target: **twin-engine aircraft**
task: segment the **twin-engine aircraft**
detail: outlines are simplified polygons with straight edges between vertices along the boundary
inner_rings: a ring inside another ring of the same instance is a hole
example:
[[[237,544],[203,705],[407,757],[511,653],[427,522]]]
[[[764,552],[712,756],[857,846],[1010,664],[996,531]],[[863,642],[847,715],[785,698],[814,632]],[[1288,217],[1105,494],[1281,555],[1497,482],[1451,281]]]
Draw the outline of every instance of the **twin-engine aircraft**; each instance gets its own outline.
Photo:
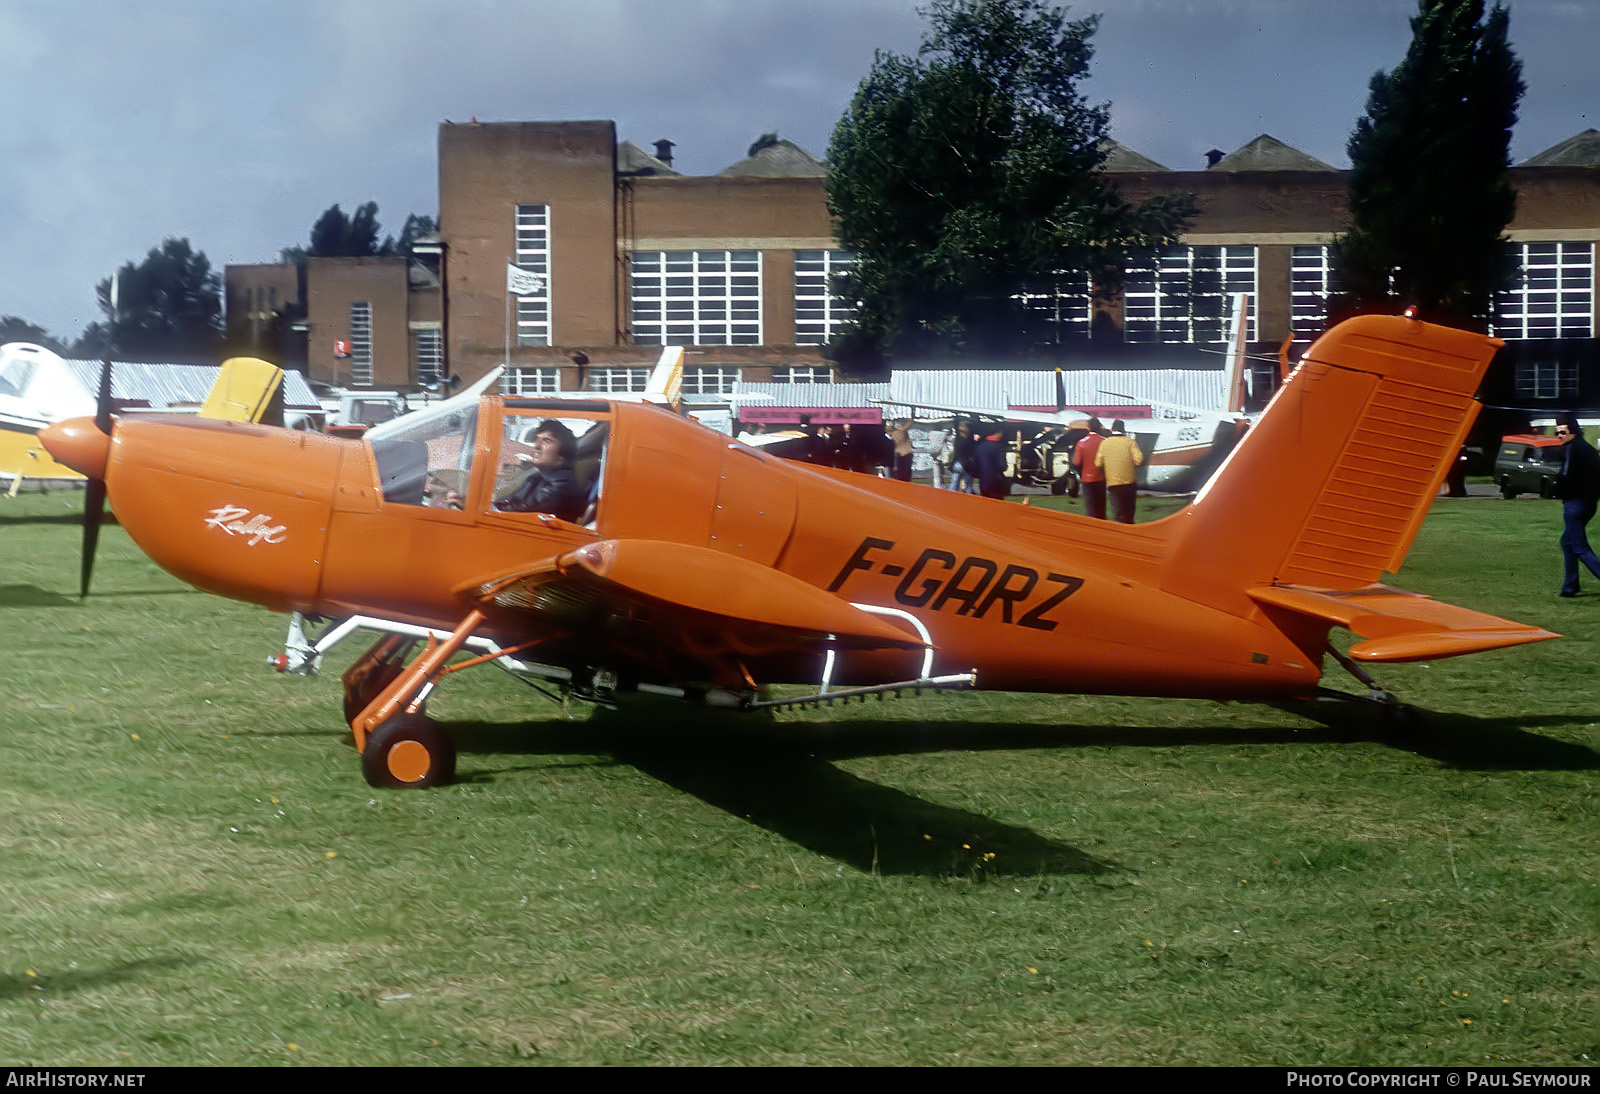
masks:
[[[345,675],[346,714],[371,783],[423,787],[450,779],[456,758],[448,731],[425,714],[431,690],[453,671],[494,660],[552,694],[605,701],[624,689],[747,710],[900,689],[940,687],[1265,700],[1313,697],[1330,656],[1388,701],[1362,665],[1441,658],[1557,636],[1377,583],[1401,563],[1478,409],[1473,395],[1499,341],[1402,317],[1365,317],[1340,325],[1315,344],[1214,478],[1182,512],[1134,527],[776,459],[651,404],[484,397],[360,443],[235,422],[124,417],[106,431],[84,418],[44,431],[55,457],[106,484],[120,524],[159,565],[203,590],[330,622],[314,642],[294,627],[280,667],[311,672],[328,646],[360,628],[383,636]],[[1346,656],[1328,644],[1334,626],[1360,636]],[[767,686],[800,683],[811,691],[774,697]],[[553,497],[546,512],[523,510],[543,493]]]

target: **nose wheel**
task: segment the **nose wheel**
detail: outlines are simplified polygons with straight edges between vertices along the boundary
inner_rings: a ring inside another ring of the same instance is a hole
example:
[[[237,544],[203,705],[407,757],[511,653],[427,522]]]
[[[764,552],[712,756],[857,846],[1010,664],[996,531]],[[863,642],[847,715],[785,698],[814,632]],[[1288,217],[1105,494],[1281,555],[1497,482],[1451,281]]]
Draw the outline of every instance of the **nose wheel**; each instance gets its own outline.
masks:
[[[425,714],[402,712],[382,722],[369,733],[361,756],[363,775],[373,787],[400,789],[433,787],[447,782],[454,776],[456,757],[455,746],[449,735]]]

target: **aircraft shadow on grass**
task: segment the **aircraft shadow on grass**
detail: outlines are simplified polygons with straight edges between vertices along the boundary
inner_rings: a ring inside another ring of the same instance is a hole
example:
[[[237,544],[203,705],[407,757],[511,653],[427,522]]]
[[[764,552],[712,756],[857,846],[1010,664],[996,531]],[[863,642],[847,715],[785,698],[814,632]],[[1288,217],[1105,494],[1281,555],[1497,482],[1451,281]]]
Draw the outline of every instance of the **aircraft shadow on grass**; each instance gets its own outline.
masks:
[[[0,608],[51,608],[75,606],[80,602],[76,599],[43,589],[33,585],[19,584],[0,585]]]
[[[1036,875],[1098,875],[1122,871],[1122,867],[1031,831],[978,814],[933,803],[840,770],[831,760],[843,757],[820,745],[809,732],[785,733],[771,724],[747,720],[742,728],[696,729],[639,718],[637,712],[599,713],[587,722],[528,733],[527,725],[456,724],[450,727],[461,751],[506,754],[602,753],[647,775],[817,853],[867,872],[890,875],[985,878]],[[923,751],[914,742],[903,748],[869,749],[863,754]]]
[[[1378,742],[1465,769],[1600,770],[1600,753],[1586,746],[1531,733],[1533,725],[1564,726],[1600,719],[1600,715],[1494,719],[1411,709],[1399,727],[1388,726],[1357,704],[1307,703],[1281,707],[1320,724],[1307,727],[1048,726],[1024,723],[853,721],[827,725],[715,720],[712,726],[644,716],[638,709],[598,713],[585,723],[554,723],[529,733],[530,726],[459,722],[450,728],[462,752],[537,755],[600,753],[829,858],[879,874],[970,877],[1113,873],[1124,868],[1029,830],[932,802],[842,771],[832,761],[872,756],[957,751],[1031,750],[1114,745],[1124,747]]]
[[[0,585],[0,608],[35,608],[84,607],[84,601],[78,597],[63,594],[40,588],[32,584]],[[132,589],[95,592],[96,599],[110,599],[122,597],[166,596],[171,595],[198,596],[195,590],[185,587],[154,589]]]

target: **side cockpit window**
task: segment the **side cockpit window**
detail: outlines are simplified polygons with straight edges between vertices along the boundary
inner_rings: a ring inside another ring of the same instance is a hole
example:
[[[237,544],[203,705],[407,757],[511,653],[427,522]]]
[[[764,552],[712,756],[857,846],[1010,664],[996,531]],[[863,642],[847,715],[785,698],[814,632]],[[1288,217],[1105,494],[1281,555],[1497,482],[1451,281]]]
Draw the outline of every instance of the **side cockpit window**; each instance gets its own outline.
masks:
[[[396,420],[396,426],[388,427],[371,441],[379,472],[382,494],[385,502],[455,509],[463,508],[472,463],[478,407],[474,403],[464,408],[437,407],[437,411],[421,411]]]
[[[598,506],[610,423],[601,420],[508,410],[505,416],[497,457],[492,507],[501,513],[543,513],[571,523],[592,524]]]

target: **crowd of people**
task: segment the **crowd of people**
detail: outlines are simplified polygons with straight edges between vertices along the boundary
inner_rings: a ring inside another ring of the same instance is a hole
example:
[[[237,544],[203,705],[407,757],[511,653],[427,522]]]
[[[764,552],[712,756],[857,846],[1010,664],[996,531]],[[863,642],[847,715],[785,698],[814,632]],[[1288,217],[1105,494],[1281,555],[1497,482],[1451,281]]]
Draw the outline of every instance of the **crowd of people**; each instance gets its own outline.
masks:
[[[1107,429],[1098,418],[1090,418],[1087,434],[1075,442],[1071,455],[1072,474],[1081,482],[1087,515],[1101,519],[1110,518],[1125,523],[1134,523],[1138,470],[1145,456],[1120,419]],[[909,419],[899,419],[881,424],[802,424],[802,442],[792,457],[812,464],[911,481],[914,453]],[[936,487],[943,478],[948,489],[995,498],[1008,496],[1012,480],[1007,476],[1009,447],[1002,424],[961,420],[943,437],[934,456]],[[1062,426],[1052,426],[1043,431],[1031,444],[1048,477],[1053,447],[1067,436]]]

